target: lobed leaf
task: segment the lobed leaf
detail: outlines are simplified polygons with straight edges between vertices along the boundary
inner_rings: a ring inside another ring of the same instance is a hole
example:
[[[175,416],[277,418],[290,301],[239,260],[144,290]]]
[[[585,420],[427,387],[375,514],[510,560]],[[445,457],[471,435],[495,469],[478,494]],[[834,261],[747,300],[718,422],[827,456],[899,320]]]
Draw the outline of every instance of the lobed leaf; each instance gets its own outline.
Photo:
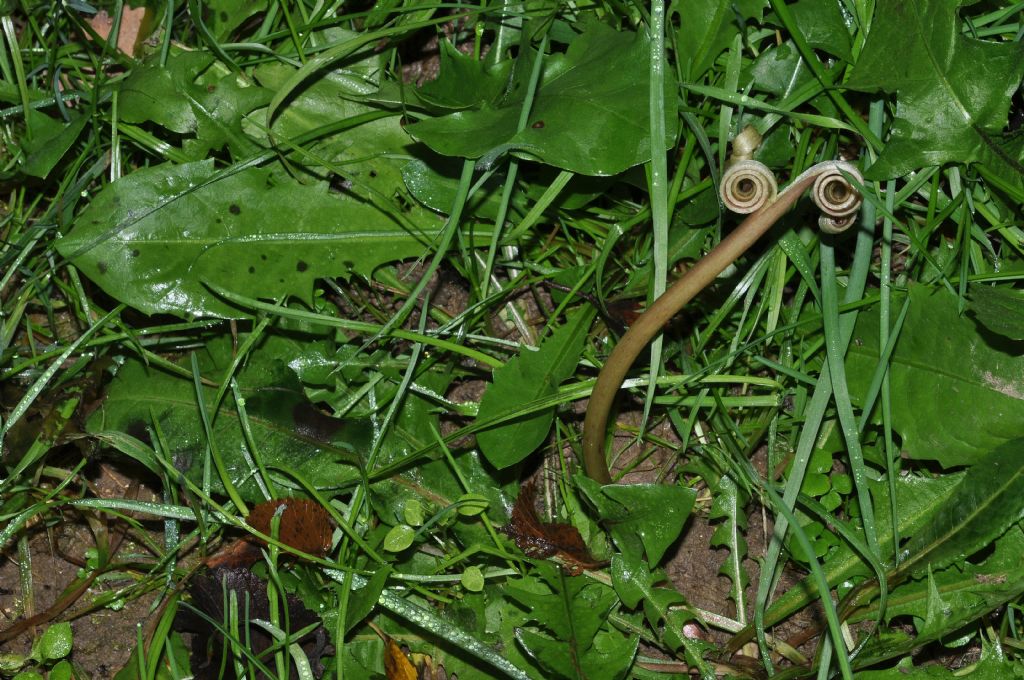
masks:
[[[992,287],[981,285],[971,286],[971,295],[968,307],[981,326],[992,332],[1017,341],[1024,340],[1024,296],[1019,291],[1002,287]]]
[[[277,301],[292,296],[309,302],[315,278],[356,275],[368,276],[383,263],[420,255],[443,227],[439,220],[426,233],[412,233],[374,205],[331,194],[324,183],[306,186],[257,167],[230,173],[216,172],[212,160],[178,165],[165,164],[137,171],[105,187],[77,218],[69,235],[56,241],[57,250],[112,296],[148,313],[169,313],[184,317],[211,316],[239,319],[247,314],[214,295],[204,283]]]
[[[956,13],[966,0],[920,0],[913,2],[879,1],[867,40],[846,87],[869,92],[883,91],[897,94],[896,115],[889,140],[878,159],[865,171],[865,179],[884,179],[898,177],[922,167],[952,162],[961,163],[983,162],[1004,165],[991,137],[999,136],[1007,123],[1010,100],[1024,73],[1024,42],[996,43],[969,37]]]
[[[977,461],[954,489],[947,501],[938,507],[927,523],[913,534],[902,550],[905,556],[899,566],[898,573],[920,576],[928,569],[938,569],[970,556],[999,537],[1012,524],[1024,517],[1024,508],[1020,501],[1024,494],[1024,438],[1013,440],[1001,445]]]
[[[631,559],[640,557],[642,551],[646,552],[648,562],[652,565],[658,564],[668,548],[680,535],[696,499],[696,493],[693,489],[672,485],[659,485],[647,484],[625,485],[614,484],[602,486],[583,475],[578,475],[575,480],[596,508],[601,519],[607,521],[611,533],[620,550]]]
[[[991,344],[977,333],[975,322],[958,314],[958,299],[943,289],[933,289],[920,285],[911,285],[909,310],[890,363],[891,393],[901,396],[892,403],[892,426],[902,437],[902,454],[911,458],[936,460],[945,468],[976,463],[991,450],[1019,435],[1024,426],[1024,355],[1002,344]],[[866,392],[878,361],[878,317],[873,314],[860,314],[846,363],[851,396],[855,399]]]
[[[125,121],[133,123],[153,122],[175,133],[191,136],[183,143],[183,151],[190,160],[200,160],[226,146],[238,157],[259,151],[258,145],[243,133],[242,120],[245,115],[269,102],[272,92],[245,81],[214,60],[211,54],[204,52],[185,52],[174,50],[163,64],[159,55],[154,55],[132,71],[121,85],[119,93],[119,114]]]
[[[590,23],[571,44],[563,57],[545,56],[545,68],[531,108],[528,127],[519,132],[518,123],[525,96],[525,80],[537,56],[534,50],[523,49],[515,65],[509,90],[498,103],[483,102],[479,109],[461,111],[442,117],[425,119],[407,127],[408,132],[440,154],[491,161],[509,151],[570,171],[588,175],[613,175],[651,159],[647,107],[649,84],[649,40],[644,32],[618,31],[599,23]],[[663,141],[666,149],[674,145],[676,125],[676,86],[670,70],[666,75],[666,118],[669,137]]]

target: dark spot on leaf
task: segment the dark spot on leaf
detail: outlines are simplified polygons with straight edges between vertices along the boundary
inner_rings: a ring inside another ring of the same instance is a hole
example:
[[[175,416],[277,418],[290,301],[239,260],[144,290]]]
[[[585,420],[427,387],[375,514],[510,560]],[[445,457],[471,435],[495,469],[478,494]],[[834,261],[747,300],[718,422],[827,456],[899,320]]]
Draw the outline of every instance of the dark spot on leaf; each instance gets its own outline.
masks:
[[[376,178],[377,177],[377,173],[375,170],[371,170],[368,175],[372,178]]]
[[[279,283],[285,283],[285,279],[283,278],[279,278]]]
[[[296,270],[301,273],[307,271],[309,267],[307,263],[303,260],[299,260],[296,265]]]
[[[248,271],[250,274],[254,274],[256,270],[254,266],[249,266]]]
[[[534,122],[531,127],[534,129],[541,129],[545,127],[545,122],[541,120]]]
[[[315,408],[310,403],[300,402],[295,404],[292,410],[295,432],[299,436],[323,444],[331,444],[334,437],[343,426],[343,422],[339,419],[328,416]]]
[[[222,22],[226,23],[229,19],[229,15],[225,11],[221,11],[218,15],[219,20]]]
[[[100,274],[104,274],[106,273],[108,268],[106,264],[103,262],[98,262],[98,269]]]
[[[140,255],[140,251],[138,248],[134,248],[131,252],[131,256],[133,257],[137,257]]]
[[[192,464],[192,453],[186,450],[184,450],[174,454],[172,458],[172,464],[178,471],[183,472],[189,470]]]
[[[267,255],[265,254],[261,254],[260,256],[261,260],[266,261],[267,259]]]
[[[147,444],[151,444],[151,440],[145,422],[141,418],[130,422],[125,429],[125,433]]]
[[[115,196],[112,198],[112,202],[116,205],[121,203],[121,200],[119,196]]]
[[[206,89],[208,93],[212,93],[216,91],[216,86],[212,84],[208,85],[207,85]]]
[[[236,204],[232,203],[229,207],[229,212],[234,215],[238,215],[241,211],[240,207]]]
[[[214,219],[217,224],[221,224],[222,223],[222,219],[220,217],[218,217]]]

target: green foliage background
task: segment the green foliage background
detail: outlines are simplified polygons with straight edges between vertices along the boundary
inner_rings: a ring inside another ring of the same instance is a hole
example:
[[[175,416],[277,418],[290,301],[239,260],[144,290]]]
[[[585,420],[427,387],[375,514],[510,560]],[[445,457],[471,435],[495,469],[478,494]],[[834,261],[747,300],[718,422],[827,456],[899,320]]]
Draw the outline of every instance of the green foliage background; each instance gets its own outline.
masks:
[[[0,13],[0,122],[3,198],[0,232],[0,547],[25,551],[34,524],[116,517],[143,535],[140,518],[163,520],[143,559],[117,562],[104,541],[68,592],[111,573],[132,576],[118,602],[161,588],[153,626],[120,677],[154,677],[191,667],[173,613],[194,603],[186,589],[194,549],[242,534],[250,506],[273,497],[313,497],[337,526],[328,557],[298,560],[273,541],[256,568],[275,604],[296,595],[321,622],[334,650],[322,660],[333,677],[383,677],[384,634],[458,678],[649,678],[670,676],[940,678],[951,672],[911,660],[962,652],[979,679],[1021,676],[1020,606],[1024,592],[1021,480],[1024,476],[1024,314],[1017,283],[1024,275],[1023,6],[1004,0],[691,0],[666,4],[514,2],[445,5],[408,0],[364,4],[239,0],[148,0],[139,49],[128,55],[93,27],[98,10],[129,23],[123,2],[10,0]],[[620,403],[621,424],[607,451],[622,484],[601,487],[578,471],[580,415],[599,369],[630,319],[737,224],[717,198],[732,139],[749,127],[761,138],[752,153],[784,182],[817,162],[843,157],[862,168],[864,207],[850,236],[822,236],[806,200],[696,300],[633,369]],[[543,521],[574,525],[601,568],[582,573],[557,543],[531,552],[500,534],[522,481],[534,474],[546,491],[539,541],[549,540]],[[705,555],[731,583],[730,603],[714,602],[680,578],[680,538],[700,523],[714,526]],[[162,501],[98,498],[84,482],[97,461],[135,461]],[[238,634],[226,635],[227,663],[237,674],[302,672],[317,662],[283,646],[258,659]],[[6,658],[0,673],[80,673],[73,651]],[[830,619],[798,650],[781,623],[817,601]],[[764,554],[751,554],[747,538],[755,530],[770,537]],[[775,594],[776,574],[789,568],[802,580]],[[273,608],[268,624],[284,636],[288,618]],[[32,592],[32,571],[23,568],[20,589]]]

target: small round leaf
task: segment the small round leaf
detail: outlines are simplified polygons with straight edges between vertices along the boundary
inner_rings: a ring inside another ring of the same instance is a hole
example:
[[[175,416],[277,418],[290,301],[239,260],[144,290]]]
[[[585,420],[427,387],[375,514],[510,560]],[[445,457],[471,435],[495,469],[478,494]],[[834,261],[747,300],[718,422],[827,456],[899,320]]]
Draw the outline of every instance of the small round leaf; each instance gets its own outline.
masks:
[[[33,671],[23,671],[14,676],[13,680],[45,680],[43,676],[37,672]]]
[[[39,640],[39,655],[43,661],[57,660],[67,657],[72,649],[72,631],[70,622],[62,622],[50,626],[43,634]]]
[[[416,499],[409,499],[404,503],[403,510],[403,516],[406,523],[412,526],[421,526],[424,522],[424,513],[422,504]]]
[[[808,473],[805,477],[801,489],[807,495],[815,498],[823,495],[829,491],[831,485],[829,479],[826,475],[818,473]]]
[[[48,680],[72,680],[73,674],[73,666],[66,660],[62,660],[55,665],[50,671],[48,675]]]
[[[484,577],[479,567],[475,566],[470,566],[461,574],[460,582],[465,589],[472,592],[478,592],[482,590],[484,586]]]
[[[475,516],[487,509],[489,502],[487,498],[479,494],[465,494],[458,499],[458,513],[464,516]]]
[[[840,494],[846,495],[851,493],[853,489],[852,478],[846,474],[838,473],[831,476],[831,479],[834,490]]]
[[[412,527],[403,524],[393,527],[386,535],[384,541],[384,549],[390,552],[399,552],[409,547],[412,543],[415,533]]]

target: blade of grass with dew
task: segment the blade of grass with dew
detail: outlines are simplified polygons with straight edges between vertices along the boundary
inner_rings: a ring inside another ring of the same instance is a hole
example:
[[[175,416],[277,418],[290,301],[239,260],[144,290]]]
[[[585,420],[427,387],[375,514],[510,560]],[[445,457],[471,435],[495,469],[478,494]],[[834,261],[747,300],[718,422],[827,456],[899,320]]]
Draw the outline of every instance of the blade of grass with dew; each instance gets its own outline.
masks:
[[[794,513],[777,494],[770,483],[762,483],[746,462],[744,473],[749,482],[753,483],[766,495],[769,505],[783,516],[791,527],[795,537],[804,553],[809,556],[809,566],[813,580],[822,595],[821,600],[831,638],[837,648],[843,650],[837,658],[844,680],[852,680],[852,672],[842,633],[837,611],[829,594],[830,590],[824,573],[806,533],[797,521]],[[767,649],[767,643],[764,632],[763,624],[757,623],[757,631],[760,645]],[[769,656],[764,657],[764,664],[769,674],[773,674],[773,665]]]
[[[665,292],[667,285],[669,212],[668,197],[669,182],[666,153],[663,147],[667,134],[665,122],[665,72],[667,65],[665,49],[665,1],[653,0],[649,28],[650,44],[649,81],[649,119],[651,154],[649,182],[652,221],[654,273],[648,298],[648,303],[658,298]],[[645,431],[657,388],[657,379],[660,372],[662,360],[663,338],[659,333],[650,344],[650,379],[645,397],[639,436]]]
[[[810,400],[805,409],[804,421],[782,499],[787,508],[793,508],[800,490],[821,423],[831,397],[830,389],[831,383],[827,362],[823,367]],[[782,547],[782,541],[789,525],[787,517],[776,517],[773,535],[767,551],[758,586],[755,607],[755,629],[764,654],[768,649],[764,642],[764,612],[776,579],[775,575]],[[853,269],[851,273],[846,300],[856,299],[862,294],[873,248],[873,236],[863,230],[859,230]],[[841,317],[840,322],[844,344],[848,344],[853,332],[855,318]],[[746,641],[748,631],[744,631],[729,643],[730,650]]]
[[[378,456],[385,439],[387,432],[396,418],[400,407],[404,402],[417,367],[424,345],[418,342],[413,347],[403,378],[384,418],[379,428],[375,428],[374,440],[366,458],[365,469],[367,478],[373,474]],[[362,510],[362,504],[369,493],[368,485],[364,483],[359,486],[350,503],[349,515],[350,521],[359,518]],[[419,330],[421,335],[425,329],[428,316],[427,311],[430,305],[430,298],[428,294],[423,298],[422,309],[419,322]]]
[[[867,391],[863,399],[863,407],[858,428],[860,432],[864,432],[868,426],[873,408],[885,382],[885,378],[889,373],[889,361],[893,352],[908,311],[911,299],[907,296],[898,314],[893,328],[885,333],[880,332],[880,336],[888,336],[879,356],[879,361],[871,380]],[[899,550],[894,553],[898,555]]]
[[[238,511],[246,515],[248,510],[226,468],[218,447],[211,423],[211,418],[206,405],[202,386],[197,354],[193,352],[190,357],[194,383],[196,404],[199,412],[207,445],[206,450],[208,455],[212,460],[228,496]]]
[[[94,323],[68,346],[37,379],[11,411],[0,427],[0,448],[2,448],[6,436],[12,426],[20,420],[56,374],[63,366],[65,361],[78,350],[78,348],[103,327],[107,321],[117,316],[125,308],[125,304],[120,304]],[[10,482],[11,477],[0,481],[0,492]]]
[[[474,164],[473,160],[467,159],[463,163],[462,171],[451,211],[439,239],[433,258],[400,308],[380,329],[374,336],[366,341],[360,349],[360,353],[370,345],[402,324],[415,305],[450,248],[458,229],[472,179]]]
[[[348,320],[298,309],[283,307],[238,294],[210,283],[206,283],[209,289],[225,299],[249,309],[266,312],[285,318],[308,322],[317,325],[370,334],[379,337],[388,336],[420,343],[465,356],[478,361],[492,368],[498,368],[504,365],[502,361],[483,353],[446,340],[404,330],[365,322]]]
[[[487,296],[498,245],[510,204],[519,168],[519,160],[510,156],[506,179],[504,184],[490,243],[488,247],[481,286],[479,295],[482,299]],[[546,52],[548,39],[548,32],[546,28],[537,49],[537,56],[534,62],[516,129],[517,133],[525,130],[536,93]]]
[[[258,470],[258,474],[253,475],[258,488],[267,501],[277,497],[278,493],[267,470],[255,438],[245,405],[245,400],[234,376],[231,376],[229,381],[245,444],[242,451],[243,459],[250,468]]]
[[[866,541],[877,558],[879,549],[872,502],[868,485],[867,472],[860,443],[860,434],[853,410],[846,379],[844,358],[846,346],[842,341],[839,325],[838,303],[834,246],[834,238],[825,235],[820,242],[820,256],[822,303],[827,359],[829,365],[833,396],[843,435],[846,442],[852,475],[860,506]]]
[[[882,421],[887,472],[893,533],[893,552],[898,563],[900,556],[899,546],[900,538],[895,486],[899,465],[898,456],[893,439],[892,416],[892,399],[890,373],[887,365],[882,378],[881,395]],[[889,343],[889,331],[892,285],[892,252],[893,222],[887,215],[883,218],[880,269],[880,326],[879,347],[886,347]],[[895,180],[889,180],[886,184],[886,213],[891,214],[894,208]],[[899,332],[898,326],[902,323],[900,319],[905,318],[906,305],[898,317],[895,335]],[[872,102],[872,109],[885,105],[880,101]]]
[[[827,362],[822,369],[804,414],[804,424],[800,434],[782,499],[786,508],[794,508],[830,397],[831,377]],[[873,202],[865,200],[862,206],[853,259],[843,300],[846,305],[855,302],[863,296],[873,255],[875,211]],[[759,640],[763,640],[764,614],[775,580],[782,544],[788,525],[788,518],[782,517],[777,519],[762,569],[757,592],[755,610],[755,626],[758,632]],[[839,317],[839,336],[840,348],[844,354],[852,337],[857,315],[856,310]],[[872,109],[871,125],[873,129],[880,132],[883,121],[881,109]],[[741,634],[728,644],[731,650],[746,635]],[[762,652],[767,651],[762,644]]]

